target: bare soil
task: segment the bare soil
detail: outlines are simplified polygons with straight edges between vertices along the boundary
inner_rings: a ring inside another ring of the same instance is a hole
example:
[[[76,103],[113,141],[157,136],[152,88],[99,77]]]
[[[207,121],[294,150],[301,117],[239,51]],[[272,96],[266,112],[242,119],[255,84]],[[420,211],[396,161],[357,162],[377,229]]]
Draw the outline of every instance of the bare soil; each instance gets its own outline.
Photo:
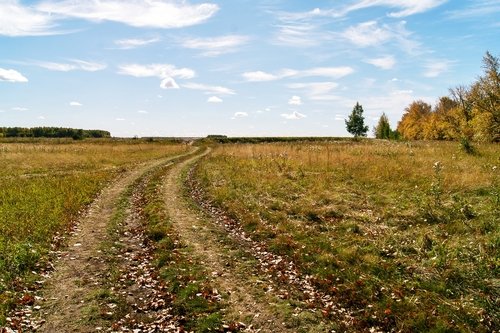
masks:
[[[312,306],[315,298],[325,297],[314,292],[308,282],[300,279],[292,265],[282,259],[271,255],[261,246],[233,227],[227,228],[217,215],[206,214],[187,197],[183,181],[183,172],[206,154],[208,149],[202,154],[198,153],[187,159],[176,161],[171,158],[150,162],[125,173],[104,190],[77,224],[69,240],[69,248],[60,254],[53,273],[44,284],[40,296],[24,310],[20,310],[24,331],[49,332],[184,332],[171,313],[166,289],[155,270],[148,242],[144,234],[139,205],[135,203],[136,197],[145,183],[135,182],[153,168],[168,163],[173,163],[164,179],[162,188],[167,214],[182,243],[188,247],[190,255],[209,272],[211,283],[224,298],[224,321],[237,323],[240,330],[250,332],[324,332],[329,331],[321,320],[321,312]],[[109,228],[121,197],[130,185],[135,184],[137,188],[131,191],[128,208],[117,235],[109,235]],[[99,294],[106,290],[118,297],[119,301],[109,301],[110,294],[99,300]],[[110,252],[117,257],[110,262]],[[304,297],[304,293],[317,295]],[[297,288],[286,288],[295,284]]]
[[[164,189],[166,208],[173,224],[184,243],[191,247],[197,260],[203,264],[212,275],[212,283],[221,293],[228,295],[226,319],[244,323],[247,331],[280,332],[297,332],[288,327],[287,319],[280,312],[279,307],[282,302],[276,293],[270,292],[272,283],[257,270],[254,264],[254,259],[249,257],[238,245],[230,244],[223,240],[225,231],[208,217],[200,214],[185,198],[181,177],[182,171],[204,155],[192,158],[174,166],[165,180]]]
[[[114,182],[105,189],[91,205],[86,214],[76,225],[72,234],[68,241],[69,246],[67,250],[62,252],[53,273],[45,283],[40,297],[38,297],[34,307],[39,311],[30,318],[25,318],[22,320],[34,322],[26,327],[37,328],[36,332],[96,332],[94,323],[84,321],[89,315],[84,312],[93,307],[89,302],[94,302],[94,296],[107,279],[109,272],[102,248],[103,244],[108,240],[108,228],[118,200],[127,187],[152,168],[168,162],[172,157],[142,164],[137,167],[123,174]]]

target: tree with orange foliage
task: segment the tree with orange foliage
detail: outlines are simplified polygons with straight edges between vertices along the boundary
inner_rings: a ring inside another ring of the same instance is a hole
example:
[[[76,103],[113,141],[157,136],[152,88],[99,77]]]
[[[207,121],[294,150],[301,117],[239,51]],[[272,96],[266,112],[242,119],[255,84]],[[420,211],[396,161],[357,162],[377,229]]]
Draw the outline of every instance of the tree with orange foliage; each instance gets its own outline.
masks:
[[[419,100],[411,103],[405,110],[405,112],[401,120],[398,124],[397,129],[400,134],[402,138],[410,140],[418,140],[425,139],[424,133],[424,129],[429,118],[431,114],[432,107],[427,103],[423,101]]]

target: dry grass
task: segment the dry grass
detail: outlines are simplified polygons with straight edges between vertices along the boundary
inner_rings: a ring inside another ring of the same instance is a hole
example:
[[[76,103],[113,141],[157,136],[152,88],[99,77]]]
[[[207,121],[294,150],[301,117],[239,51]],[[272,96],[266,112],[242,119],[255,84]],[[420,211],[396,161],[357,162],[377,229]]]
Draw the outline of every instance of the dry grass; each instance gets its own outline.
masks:
[[[197,174],[211,199],[239,220],[254,238],[265,240],[273,251],[293,257],[305,274],[314,274],[318,287],[335,294],[339,302],[359,315],[353,331],[374,328],[407,332],[490,331],[499,325],[499,304],[498,265],[500,238],[500,149],[498,145],[478,146],[479,155],[468,155],[461,153],[456,143],[421,142],[417,143],[397,143],[381,141],[365,141],[360,143],[343,142],[242,145],[220,145],[198,168]]]
[[[5,312],[16,299],[16,292],[22,290],[20,281],[29,277],[29,272],[39,267],[41,258],[45,257],[50,251],[55,239],[66,232],[70,225],[108,182],[125,170],[140,162],[176,154],[187,150],[186,145],[161,142],[147,142],[139,140],[122,141],[102,140],[72,142],[74,141],[44,140],[36,142],[0,142],[0,326],[3,321]]]

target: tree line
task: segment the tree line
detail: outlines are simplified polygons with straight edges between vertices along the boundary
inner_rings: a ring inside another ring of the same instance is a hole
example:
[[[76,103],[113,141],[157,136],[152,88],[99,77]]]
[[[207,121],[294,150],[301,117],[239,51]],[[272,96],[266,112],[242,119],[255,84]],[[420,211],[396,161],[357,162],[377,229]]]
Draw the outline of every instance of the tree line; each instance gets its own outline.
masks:
[[[93,138],[107,138],[111,137],[110,132],[101,130],[89,130],[55,127],[35,127],[31,128],[15,127],[0,127],[0,137],[16,137],[39,138],[72,138],[76,140],[78,139]]]
[[[412,102],[404,111],[402,118],[399,122],[396,131],[391,130],[387,117],[383,114],[374,130],[376,138],[387,139],[402,138],[408,140],[454,140],[484,142],[500,142],[500,59],[487,52],[483,58],[483,74],[474,82],[468,86],[461,85],[451,89],[449,96],[440,97],[434,107],[426,102],[420,100]]]

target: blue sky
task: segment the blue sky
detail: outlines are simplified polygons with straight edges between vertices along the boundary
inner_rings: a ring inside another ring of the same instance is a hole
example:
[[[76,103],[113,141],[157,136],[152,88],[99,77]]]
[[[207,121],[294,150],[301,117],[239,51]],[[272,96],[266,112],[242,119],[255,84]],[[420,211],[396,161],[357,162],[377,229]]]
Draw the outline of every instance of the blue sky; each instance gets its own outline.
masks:
[[[48,0],[36,1],[0,0],[0,126],[55,126],[110,130],[113,136],[204,136],[208,134],[224,134],[232,136],[347,136],[344,121],[357,101],[364,107],[366,123],[372,128],[384,111],[395,128],[407,104],[418,98],[433,104],[439,96],[448,95],[448,88],[471,83],[481,72],[481,58],[487,50],[497,57],[500,52],[500,0],[358,0],[336,1],[272,0],[177,1],[159,0]]]

